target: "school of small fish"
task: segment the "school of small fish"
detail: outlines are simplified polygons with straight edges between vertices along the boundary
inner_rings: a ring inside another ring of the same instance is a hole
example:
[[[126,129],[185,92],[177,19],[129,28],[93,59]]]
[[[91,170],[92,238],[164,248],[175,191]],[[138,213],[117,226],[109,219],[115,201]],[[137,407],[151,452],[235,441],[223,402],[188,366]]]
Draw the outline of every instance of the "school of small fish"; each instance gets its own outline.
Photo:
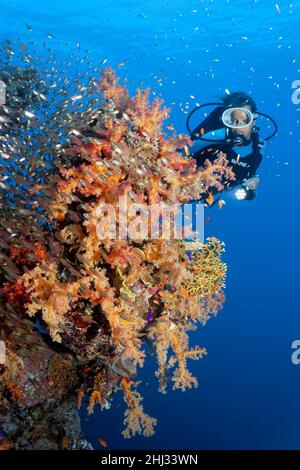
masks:
[[[0,232],[4,241],[6,237],[15,238],[26,232],[37,232],[46,223],[43,213],[43,201],[39,194],[39,184],[49,177],[57,167],[63,144],[73,135],[79,135],[78,127],[83,128],[82,122],[88,127],[95,117],[95,110],[99,100],[98,79],[99,69],[89,60],[88,51],[81,51],[79,44],[62,58],[48,43],[55,37],[49,34],[43,42],[32,41],[27,44],[17,41],[5,40],[0,47],[1,66],[0,78],[5,90],[5,102],[0,108]],[[47,198],[52,198],[53,194],[48,194]],[[32,26],[26,25],[29,32]]]

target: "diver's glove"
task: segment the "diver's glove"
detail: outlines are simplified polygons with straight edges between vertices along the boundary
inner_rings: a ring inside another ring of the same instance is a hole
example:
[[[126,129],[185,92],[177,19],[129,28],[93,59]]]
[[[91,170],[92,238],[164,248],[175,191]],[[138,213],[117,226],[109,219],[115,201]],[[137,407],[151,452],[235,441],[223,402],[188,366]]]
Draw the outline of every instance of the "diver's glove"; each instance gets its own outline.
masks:
[[[243,188],[244,186],[247,190],[251,190],[255,191],[259,185],[260,184],[260,180],[259,176],[255,176],[255,177],[250,178],[243,181]]]

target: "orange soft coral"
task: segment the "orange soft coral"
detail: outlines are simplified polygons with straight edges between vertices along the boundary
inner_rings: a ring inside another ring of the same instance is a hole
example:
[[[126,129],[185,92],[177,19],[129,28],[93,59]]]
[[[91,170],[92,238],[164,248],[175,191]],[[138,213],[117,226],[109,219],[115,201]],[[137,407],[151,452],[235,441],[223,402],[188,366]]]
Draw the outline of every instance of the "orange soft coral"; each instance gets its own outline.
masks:
[[[11,399],[16,402],[21,404],[25,399],[24,395],[22,391],[18,385],[14,382],[13,381],[9,381],[6,386],[9,392]]]
[[[34,267],[37,263],[45,260],[46,256],[46,250],[44,246],[40,243],[35,243],[31,241],[26,241],[23,237],[19,240],[18,245],[12,246],[10,252],[11,259],[16,263],[30,268]]]
[[[206,350],[199,347],[189,348],[188,343],[188,336],[186,332],[190,329],[194,329],[191,323],[186,322],[184,325],[177,324],[170,319],[168,315],[162,317],[150,328],[149,337],[155,340],[156,349],[159,368],[156,374],[159,379],[159,387],[161,392],[165,393],[167,388],[167,383],[166,378],[167,370],[177,366],[173,374],[172,379],[174,383],[173,389],[180,389],[184,391],[188,388],[197,387],[198,381],[190,372],[187,368],[187,359],[192,359],[196,360],[201,358],[206,354]],[[169,348],[173,353],[169,359],[168,357]]]
[[[25,303],[26,305],[30,300],[30,296],[27,292],[24,283],[22,279],[18,279],[17,281],[4,283],[2,287],[3,291],[3,295],[7,302],[14,308],[23,308]]]
[[[229,181],[235,179],[235,175],[232,168],[228,165],[228,161],[224,152],[218,151],[216,159],[212,163],[209,159],[204,162],[204,167],[202,171],[203,181],[203,188],[206,192],[209,188],[214,187],[219,191],[222,191],[224,188],[224,181]]]
[[[116,75],[115,71],[111,67],[107,66],[104,72],[101,72],[101,80],[99,86],[99,88],[103,95],[104,99],[108,101],[113,103],[116,108],[121,111],[125,111],[130,103],[130,99],[128,91],[126,87],[119,84],[119,79]]]
[[[163,121],[168,117],[169,111],[167,108],[162,108],[163,101],[156,97],[151,107],[149,101],[150,90],[149,88],[145,90],[138,89],[136,96],[133,100],[133,106],[127,111],[133,122],[140,132],[145,132],[150,135],[154,136],[160,133]]]
[[[221,188],[224,179],[233,177],[224,154],[219,154],[213,163],[207,162],[203,168],[198,168],[195,161],[188,154],[189,137],[180,135],[169,138],[162,132],[162,125],[169,112],[158,98],[150,103],[150,90],[138,90],[135,97],[130,98],[126,87],[121,86],[112,68],[107,68],[101,75],[100,88],[102,95],[101,107],[91,137],[88,125],[70,126],[80,130],[65,144],[57,163],[60,170],[39,187],[49,229],[46,248],[31,249],[35,257],[35,264],[27,267],[23,252],[12,254],[16,262],[24,262],[25,268],[17,281],[19,286],[24,286],[22,302],[28,315],[40,320],[54,342],[60,342],[75,354],[79,363],[97,365],[94,370],[91,366],[88,384],[79,384],[78,406],[86,392],[90,399],[87,412],[92,414],[95,403],[105,408],[108,397],[121,377],[121,385],[127,405],[124,436],[129,437],[137,433],[152,435],[157,421],[144,413],[141,403],[142,399],[128,378],[133,376],[137,367],[143,367],[146,357],[145,340],[152,342],[156,350],[159,370],[160,391],[166,391],[168,370],[173,368],[173,387],[184,390],[198,384],[187,368],[187,359],[199,359],[207,352],[198,346],[190,348],[188,342],[188,332],[217,312],[222,307],[222,298],[218,296],[224,282],[226,269],[221,260],[222,245],[213,238],[189,261],[186,254],[184,242],[173,234],[174,221],[170,221],[170,234],[155,237],[149,230],[148,218],[144,224],[135,222],[150,213],[154,228],[158,228],[160,218],[167,219],[169,212],[176,213],[182,204],[199,199],[211,187]],[[116,224],[111,226],[107,217],[109,210],[116,216]],[[15,306],[16,300],[6,286],[6,295]],[[119,204],[126,199],[126,205]]]
[[[89,415],[93,413],[95,404],[98,402],[102,407],[103,405],[103,398],[99,390],[94,390],[91,395],[88,407],[88,413]]]
[[[132,387],[139,385],[132,382],[125,378],[123,378],[121,382],[122,390],[124,395],[124,399],[128,407],[125,413],[125,418],[124,423],[126,426],[125,430],[122,433],[125,438],[129,438],[133,436],[137,433],[146,437],[154,435],[154,427],[157,423],[156,419],[151,417],[144,412],[143,407],[141,403],[143,399],[140,395],[137,390],[132,390]]]

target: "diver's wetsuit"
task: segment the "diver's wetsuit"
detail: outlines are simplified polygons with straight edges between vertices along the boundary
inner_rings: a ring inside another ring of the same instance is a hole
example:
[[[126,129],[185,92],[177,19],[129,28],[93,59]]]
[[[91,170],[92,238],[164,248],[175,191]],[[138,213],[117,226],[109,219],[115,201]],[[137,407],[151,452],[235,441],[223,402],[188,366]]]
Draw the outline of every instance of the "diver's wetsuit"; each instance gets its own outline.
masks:
[[[251,139],[247,145],[235,146],[234,144],[225,142],[226,138],[230,138],[230,129],[225,127],[221,119],[222,114],[225,108],[220,105],[203,121],[196,128],[193,132],[191,138],[196,142],[192,148],[192,154],[199,166],[203,166],[206,159],[212,162],[216,159],[219,151],[224,152],[235,175],[235,180],[229,180],[223,181],[224,189],[231,189],[236,186],[241,184],[244,180],[255,176],[258,168],[262,160],[264,152],[264,144],[259,141],[259,128],[253,127]],[[198,133],[203,137],[211,140],[211,143],[199,140],[196,134]],[[216,188],[211,188],[209,192],[215,194],[219,192]],[[214,144],[213,140],[219,141],[224,139],[224,143],[218,143]]]

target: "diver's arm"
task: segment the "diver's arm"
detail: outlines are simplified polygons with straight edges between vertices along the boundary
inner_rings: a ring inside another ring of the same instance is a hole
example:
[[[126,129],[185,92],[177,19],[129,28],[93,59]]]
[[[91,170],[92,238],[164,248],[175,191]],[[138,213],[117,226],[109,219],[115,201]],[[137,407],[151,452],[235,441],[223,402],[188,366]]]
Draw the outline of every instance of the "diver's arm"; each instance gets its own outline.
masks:
[[[251,166],[250,173],[248,178],[244,180],[243,184],[246,188],[247,189],[255,191],[259,185],[260,185],[261,181],[260,177],[256,173],[262,161],[265,151],[265,144],[263,144],[260,148],[259,150],[253,158],[253,161]]]
[[[249,178],[245,180],[244,179],[243,185],[246,189],[250,190],[255,191],[259,185],[261,181],[259,176],[257,174],[256,176]]]
[[[192,154],[194,154],[199,151],[208,146],[213,146],[215,140],[217,144],[218,143],[226,138],[226,131],[224,127],[223,128],[209,132],[206,133],[202,136],[206,139],[209,139],[209,141],[197,140],[195,141],[190,150]]]

